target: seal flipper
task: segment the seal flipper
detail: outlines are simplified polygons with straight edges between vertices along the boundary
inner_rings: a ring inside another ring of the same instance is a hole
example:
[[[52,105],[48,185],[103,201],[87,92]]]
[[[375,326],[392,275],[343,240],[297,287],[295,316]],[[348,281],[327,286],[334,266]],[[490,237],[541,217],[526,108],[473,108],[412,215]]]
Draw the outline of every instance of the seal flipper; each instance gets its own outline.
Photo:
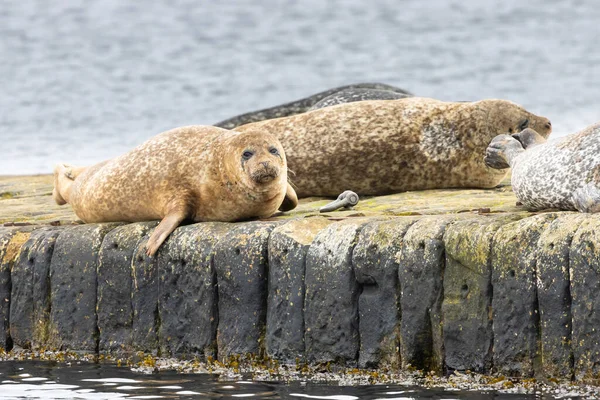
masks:
[[[187,212],[180,207],[174,207],[168,212],[155,229],[148,241],[146,245],[146,254],[149,256],[154,256],[158,249],[166,239],[180,224],[187,216]]]
[[[54,169],[54,187],[52,193],[53,198],[57,205],[63,205],[68,203],[68,194],[70,190],[73,180],[70,176],[71,167],[67,164],[61,164],[56,165]]]
[[[295,191],[289,182],[287,184],[286,194],[282,203],[279,208],[279,211],[289,211],[297,207],[298,203],[298,199],[297,195]]]
[[[576,209],[581,212],[590,213],[595,213],[600,212],[600,189],[593,183],[588,183],[588,184],[578,189],[573,193],[572,197],[573,203]]]
[[[521,132],[510,135],[520,142],[523,148],[526,150],[535,146],[546,143],[548,141],[544,137],[534,130],[530,128],[525,128]]]
[[[511,167],[516,157],[525,150],[523,148],[519,141],[509,135],[503,134],[495,137],[487,148],[485,158],[484,156],[484,161],[487,166],[496,169],[503,169]]]

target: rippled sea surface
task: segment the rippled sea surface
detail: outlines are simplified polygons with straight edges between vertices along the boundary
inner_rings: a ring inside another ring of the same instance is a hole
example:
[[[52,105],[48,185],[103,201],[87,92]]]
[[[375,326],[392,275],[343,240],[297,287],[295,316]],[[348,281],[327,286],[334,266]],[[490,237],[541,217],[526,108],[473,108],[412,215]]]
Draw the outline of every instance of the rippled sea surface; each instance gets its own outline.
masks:
[[[163,130],[190,124],[211,124],[237,114],[285,102],[339,85],[368,81],[378,81],[402,87],[418,95],[448,100],[475,100],[492,97],[509,99],[551,119],[557,136],[573,132],[600,120],[599,71],[600,8],[594,1],[562,0],[506,0],[499,2],[473,0],[371,0],[287,1],[265,0],[156,0],[145,2],[114,0],[88,1],[6,0],[0,2],[0,174],[48,173],[58,161],[86,165],[117,156]]]
[[[68,366],[63,363],[26,361],[22,362],[9,361],[0,363],[0,399],[81,399],[88,400],[111,399],[204,399],[208,398],[307,399],[346,400],[371,399],[395,399],[399,400],[428,399],[452,400],[456,399],[477,400],[537,400],[534,395],[501,394],[489,392],[446,391],[442,389],[427,389],[394,385],[378,385],[358,387],[347,387],[299,382],[288,384],[273,382],[229,381],[219,381],[218,376],[198,374],[181,374],[165,371],[149,375],[133,372],[126,368],[119,368],[115,366],[83,363]]]

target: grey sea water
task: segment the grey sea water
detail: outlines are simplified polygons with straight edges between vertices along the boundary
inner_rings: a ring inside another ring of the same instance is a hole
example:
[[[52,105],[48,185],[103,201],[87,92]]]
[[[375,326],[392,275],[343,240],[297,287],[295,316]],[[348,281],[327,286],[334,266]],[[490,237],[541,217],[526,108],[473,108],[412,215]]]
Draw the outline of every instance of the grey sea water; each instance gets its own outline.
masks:
[[[509,99],[551,119],[557,136],[573,132],[600,120],[600,50],[600,6],[592,0],[429,0],[328,0],[219,0],[86,1],[80,0],[2,0],[0,6],[0,174],[50,173],[54,163],[62,161],[85,165],[116,156],[164,130],[188,124],[210,124],[235,115],[295,99],[339,85],[367,81],[377,81],[399,86],[420,95],[447,100],[475,100],[492,97]]]
[[[90,400],[113,399],[229,399],[242,398],[267,399],[309,399],[342,400],[376,399],[381,400],[411,400],[420,399],[443,400],[551,400],[551,396],[546,395],[504,394],[493,392],[458,391],[394,385],[377,385],[354,387],[338,386],[324,383],[296,382],[288,384],[277,382],[255,382],[244,380],[220,381],[216,375],[198,374],[180,374],[170,371],[147,375],[114,366],[83,363],[71,365],[63,363],[27,361],[29,362],[0,362],[0,399],[75,399]]]

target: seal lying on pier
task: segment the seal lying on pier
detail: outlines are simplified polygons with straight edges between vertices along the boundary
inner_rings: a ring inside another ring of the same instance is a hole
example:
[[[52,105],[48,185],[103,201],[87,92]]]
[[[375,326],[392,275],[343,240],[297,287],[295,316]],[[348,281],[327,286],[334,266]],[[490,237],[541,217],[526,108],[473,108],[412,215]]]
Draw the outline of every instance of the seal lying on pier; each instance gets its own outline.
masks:
[[[519,132],[529,125],[545,136],[550,134],[552,128],[548,119],[534,115],[520,106],[506,100],[484,100],[476,102],[444,102],[432,99],[412,97],[398,100],[364,101],[332,106],[289,117],[263,121],[235,128],[240,131],[259,129],[270,133],[277,137],[285,148],[291,180],[299,197],[316,196],[335,196],[348,189],[360,195],[381,195],[404,191],[440,188],[490,188],[500,183],[507,173],[488,167],[483,160],[488,145],[497,134]]]
[[[272,135],[256,130],[251,130],[241,133],[208,126],[189,126],[171,130],[155,136],[131,151],[117,158],[86,168],[71,167],[67,165],[58,165],[55,170],[55,185],[53,196],[58,204],[71,204],[77,216],[85,222],[142,221],[162,219],[150,238],[147,247],[148,254],[152,256],[171,232],[185,219],[196,221],[234,221],[257,217],[268,217],[277,211],[286,195],[290,202],[288,206],[293,208],[297,199],[293,190],[287,183],[287,169],[284,151],[279,141]]]
[[[487,150],[485,162],[495,168],[512,167],[512,189],[521,203],[530,210],[553,208],[565,210],[577,210],[581,212],[600,212],[600,122],[576,133],[555,142],[546,142],[544,138],[532,129],[527,129],[515,136],[503,135],[494,138]]]
[[[390,85],[379,83],[359,83],[339,87],[320,92],[311,96],[284,104],[239,115],[217,123],[213,125],[219,127],[229,129],[233,129],[241,125],[264,120],[289,116],[306,112],[317,103],[330,96],[341,91],[349,89],[370,89],[383,90],[403,94],[407,96],[413,96],[408,91]]]

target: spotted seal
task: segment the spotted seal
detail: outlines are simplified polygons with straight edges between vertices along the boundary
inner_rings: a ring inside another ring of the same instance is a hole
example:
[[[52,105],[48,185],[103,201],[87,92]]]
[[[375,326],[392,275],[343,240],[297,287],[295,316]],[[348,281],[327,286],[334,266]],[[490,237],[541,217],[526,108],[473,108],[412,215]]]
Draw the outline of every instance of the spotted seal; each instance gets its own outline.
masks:
[[[512,168],[511,182],[513,190],[519,200],[527,209],[534,210],[553,208],[564,210],[577,210],[581,212],[600,212],[600,122],[579,132],[549,143],[540,135],[532,129],[527,129],[517,135],[501,135],[493,139],[486,152],[485,162],[493,168]]]
[[[336,105],[360,101],[373,100],[395,100],[413,96],[410,94],[388,90],[379,89],[357,88],[351,88],[349,89],[341,90],[321,100],[311,107],[308,111],[319,109]]]
[[[490,99],[474,102],[447,102],[426,98],[411,97],[397,100],[363,101],[332,106],[289,117],[263,121],[238,127],[239,131],[259,129],[277,136],[286,150],[290,179],[295,184],[298,197],[317,196],[335,196],[348,189],[360,195],[380,195],[411,190],[466,187],[487,188],[496,186],[505,176],[507,172],[488,167],[483,161],[486,149],[492,138],[501,133],[514,133],[530,125],[546,137],[551,133],[551,125],[548,119],[533,114],[511,101]]]
[[[235,221],[256,217],[269,217],[278,210],[286,195],[288,208],[294,206],[295,193],[287,183],[286,157],[282,146],[274,136],[259,130],[248,130],[243,133],[207,126],[187,126],[161,133],[120,157],[88,167],[76,167],[60,164],[55,168],[53,197],[58,204],[70,203],[79,218],[88,223],[118,221],[131,222],[162,219],[147,243],[147,253],[152,256],[171,232],[185,219],[196,221]]]
[[[411,95],[410,93],[402,89],[390,85],[379,83],[358,83],[330,89],[310,96],[305,98],[280,105],[247,113],[219,122],[213,125],[227,129],[233,129],[238,126],[254,122],[270,119],[284,117],[306,112],[318,102],[336,93],[349,89],[366,89],[385,90],[402,94]]]

